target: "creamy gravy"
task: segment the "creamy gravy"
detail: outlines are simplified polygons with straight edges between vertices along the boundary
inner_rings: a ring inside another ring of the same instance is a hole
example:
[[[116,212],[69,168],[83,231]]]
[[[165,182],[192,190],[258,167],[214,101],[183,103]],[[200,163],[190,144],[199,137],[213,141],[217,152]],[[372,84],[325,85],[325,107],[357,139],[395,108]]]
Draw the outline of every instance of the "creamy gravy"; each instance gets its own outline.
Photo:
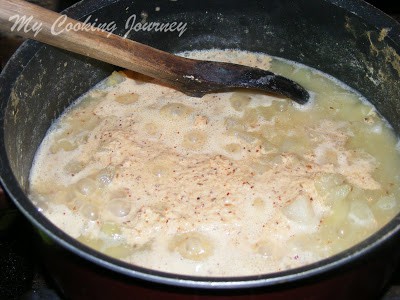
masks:
[[[115,73],[79,99],[52,127],[38,151],[30,176],[31,199],[52,222],[73,237],[106,254],[136,265],[173,273],[207,276],[232,276],[260,274],[290,269],[323,259],[350,247],[378,230],[399,211],[398,195],[399,191],[398,175],[399,157],[394,134],[373,108],[357,94],[335,80],[315,70],[264,55],[245,52],[213,50],[180,54],[190,57],[234,62],[271,70],[298,81],[312,93],[312,101],[303,107],[288,100],[254,92],[239,91],[206,95],[202,99],[192,98],[144,77],[127,72]]]

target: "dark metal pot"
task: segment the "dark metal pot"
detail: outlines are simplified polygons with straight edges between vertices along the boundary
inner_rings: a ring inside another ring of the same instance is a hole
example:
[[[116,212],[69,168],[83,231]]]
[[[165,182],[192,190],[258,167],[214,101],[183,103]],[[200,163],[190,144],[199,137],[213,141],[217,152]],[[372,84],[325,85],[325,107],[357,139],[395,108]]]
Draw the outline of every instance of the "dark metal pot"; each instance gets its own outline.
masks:
[[[45,263],[66,298],[77,299],[123,299],[130,298],[195,299],[230,298],[255,299],[374,299],[379,295],[394,269],[400,256],[400,242],[398,236],[400,221],[398,216],[370,238],[352,248],[326,260],[294,270],[259,276],[227,278],[200,278],[167,274],[129,265],[91,250],[63,233],[38,212],[27,197],[28,175],[35,152],[51,123],[72,101],[110,73],[115,67],[30,41],[22,46],[9,62],[0,77],[0,168],[2,185],[18,207],[41,233],[42,240],[40,245]],[[207,0],[197,1],[181,0],[177,1],[139,0],[134,2],[125,0],[87,0],[68,9],[67,13],[74,18],[85,20],[88,15],[99,23],[115,21],[118,35],[126,33],[125,22],[135,13],[138,20],[147,15],[147,21],[187,23],[187,29],[180,37],[177,32],[155,32],[131,31],[130,38],[170,52],[197,49],[220,48],[235,48],[268,53],[303,63],[333,75],[365,95],[391,124],[396,132],[400,133],[400,25],[367,3],[357,0],[257,0],[239,1]]]

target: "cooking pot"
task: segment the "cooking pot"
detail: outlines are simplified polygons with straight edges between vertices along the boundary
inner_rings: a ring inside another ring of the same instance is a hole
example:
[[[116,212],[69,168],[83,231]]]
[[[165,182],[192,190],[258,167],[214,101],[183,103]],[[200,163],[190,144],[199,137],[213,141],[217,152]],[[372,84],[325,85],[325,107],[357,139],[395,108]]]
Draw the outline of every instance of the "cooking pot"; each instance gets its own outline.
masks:
[[[371,237],[355,246],[332,257],[300,268],[271,274],[243,277],[216,278],[184,276],[151,270],[127,264],[92,250],[65,234],[46,219],[27,198],[29,173],[35,153],[52,122],[79,96],[112,72],[113,66],[35,42],[29,41],[22,45],[9,62],[0,77],[0,166],[1,184],[21,211],[32,223],[39,233],[38,245],[46,266],[61,292],[68,299],[124,299],[128,298],[197,299],[265,299],[376,299],[396,266],[400,256],[399,215]],[[233,48],[266,53],[299,62],[323,71],[339,79],[366,96],[393,127],[396,132],[400,133],[400,27],[398,23],[365,2],[357,0],[252,0],[243,1],[205,0],[200,1],[178,0],[165,1],[153,0],[85,0],[64,11],[71,17],[96,24],[115,24],[115,33],[166,51],[175,52],[187,50],[218,48]],[[186,25],[186,30],[147,31],[140,25],[133,27],[140,22],[181,23]]]

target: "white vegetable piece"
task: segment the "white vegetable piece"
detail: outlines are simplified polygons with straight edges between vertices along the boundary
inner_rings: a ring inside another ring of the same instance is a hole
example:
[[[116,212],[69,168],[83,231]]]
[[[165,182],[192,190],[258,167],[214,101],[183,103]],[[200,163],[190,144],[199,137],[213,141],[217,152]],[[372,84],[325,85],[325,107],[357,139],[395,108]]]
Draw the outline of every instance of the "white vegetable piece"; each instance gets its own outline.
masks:
[[[316,224],[317,220],[315,213],[312,206],[310,198],[305,195],[299,195],[296,199],[287,206],[282,209],[282,213],[290,220],[303,225],[312,226]]]
[[[348,216],[349,220],[358,225],[364,227],[372,227],[376,226],[376,221],[372,211],[371,210],[368,204],[362,200],[356,200],[351,202],[350,207],[349,215]]]

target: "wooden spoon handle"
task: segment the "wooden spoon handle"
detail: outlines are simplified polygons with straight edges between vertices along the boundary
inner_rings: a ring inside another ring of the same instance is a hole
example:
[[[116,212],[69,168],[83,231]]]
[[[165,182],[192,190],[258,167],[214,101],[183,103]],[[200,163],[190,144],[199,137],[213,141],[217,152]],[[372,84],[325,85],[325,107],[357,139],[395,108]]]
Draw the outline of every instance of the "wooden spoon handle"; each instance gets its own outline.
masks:
[[[288,97],[302,104],[308,102],[309,94],[303,87],[292,81],[274,74],[268,71],[232,64],[194,60],[177,56],[130,40],[78,21],[21,0],[0,0],[1,5],[0,14],[0,27],[4,30],[17,30],[18,34],[67,50],[141,73],[160,80],[191,96],[200,97],[209,92],[224,91],[237,87],[251,88],[274,93]]]
[[[158,78],[166,82],[175,80],[178,73],[182,74],[192,64],[192,60],[179,57],[171,54],[122,37],[102,30],[84,23],[75,20],[68,17],[22,0],[0,0],[1,5],[0,14],[0,29],[7,31],[13,31],[22,36],[33,39],[73,52],[87,56],[118,66],[132,70],[149,76]]]

